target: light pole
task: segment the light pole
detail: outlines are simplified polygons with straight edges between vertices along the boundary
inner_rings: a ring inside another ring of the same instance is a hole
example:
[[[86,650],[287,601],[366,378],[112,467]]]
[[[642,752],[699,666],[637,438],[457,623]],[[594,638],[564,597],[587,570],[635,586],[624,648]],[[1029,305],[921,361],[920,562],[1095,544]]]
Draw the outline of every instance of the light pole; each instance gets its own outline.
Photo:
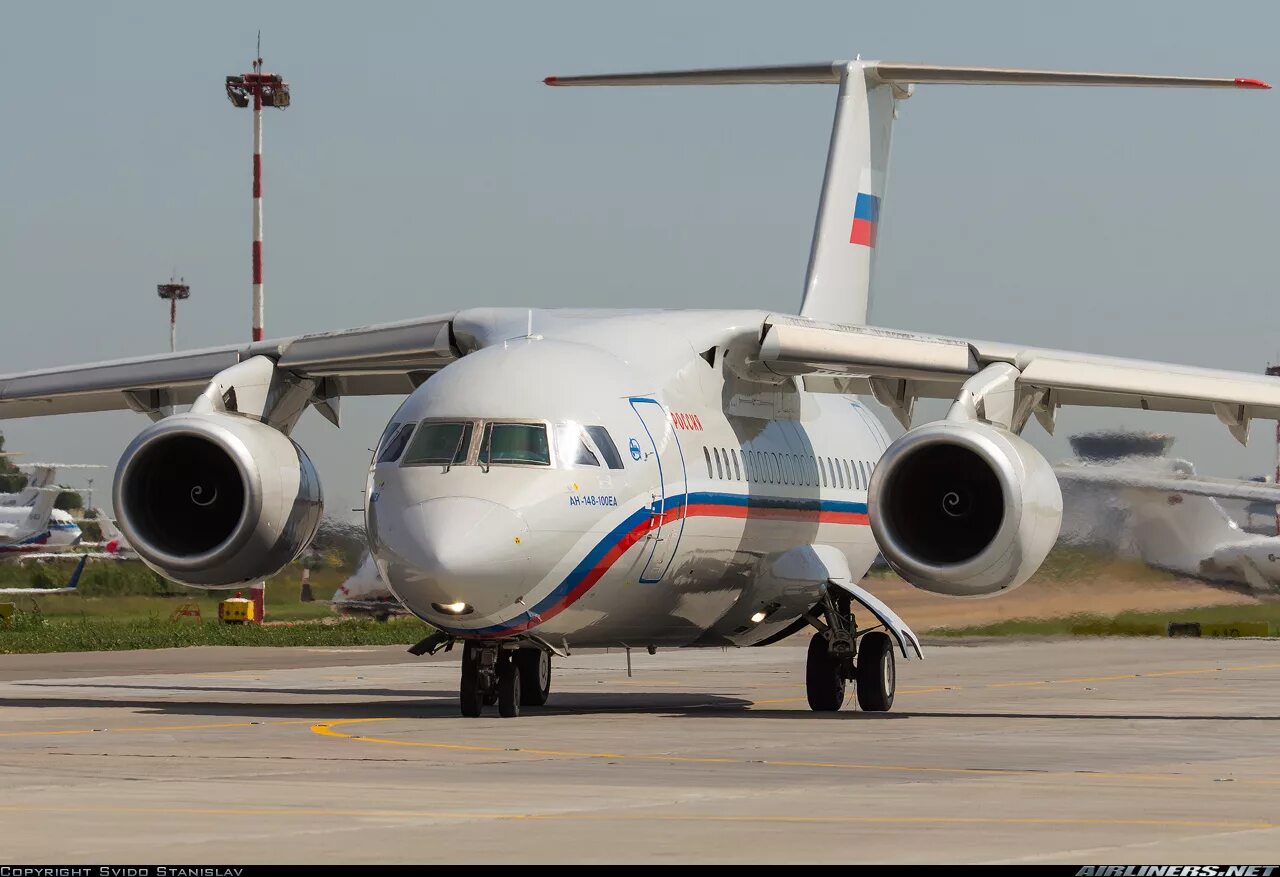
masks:
[[[285,109],[291,104],[289,86],[280,75],[264,72],[259,38],[259,55],[252,64],[254,72],[226,77],[226,94],[234,106],[242,108],[253,105],[253,154],[252,215],[253,237],[251,250],[252,256],[252,340],[262,340],[264,327],[263,275],[262,182],[262,111],[264,106]]]
[[[171,276],[170,282],[157,285],[157,291],[160,298],[169,302],[170,324],[170,352],[176,351],[176,305],[179,300],[187,300],[190,296],[190,288],[182,278],[175,282]]]

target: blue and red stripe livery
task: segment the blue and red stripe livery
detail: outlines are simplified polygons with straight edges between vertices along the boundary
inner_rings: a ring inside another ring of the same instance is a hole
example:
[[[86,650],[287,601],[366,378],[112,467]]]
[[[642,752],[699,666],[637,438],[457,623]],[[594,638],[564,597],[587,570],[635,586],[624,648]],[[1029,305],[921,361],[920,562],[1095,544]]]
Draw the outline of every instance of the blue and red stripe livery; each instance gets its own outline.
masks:
[[[700,492],[667,497],[661,516],[656,505],[642,507],[631,514],[600,540],[573,570],[549,593],[520,618],[483,628],[467,630],[456,629],[449,632],[474,637],[491,637],[511,635],[547,621],[574,603],[593,586],[633,545],[658,526],[685,518],[705,516],[732,518],[788,520],[807,522],[864,525],[869,524],[866,503],[798,498],[762,497],[727,493]]]

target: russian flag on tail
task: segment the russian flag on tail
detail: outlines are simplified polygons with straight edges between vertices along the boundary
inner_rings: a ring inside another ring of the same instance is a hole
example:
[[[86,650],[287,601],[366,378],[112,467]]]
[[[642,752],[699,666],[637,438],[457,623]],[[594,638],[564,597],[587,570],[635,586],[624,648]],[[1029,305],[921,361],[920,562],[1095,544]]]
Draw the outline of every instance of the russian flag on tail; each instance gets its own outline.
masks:
[[[874,247],[876,238],[880,205],[880,197],[859,191],[856,200],[854,214],[849,243],[870,247]]]

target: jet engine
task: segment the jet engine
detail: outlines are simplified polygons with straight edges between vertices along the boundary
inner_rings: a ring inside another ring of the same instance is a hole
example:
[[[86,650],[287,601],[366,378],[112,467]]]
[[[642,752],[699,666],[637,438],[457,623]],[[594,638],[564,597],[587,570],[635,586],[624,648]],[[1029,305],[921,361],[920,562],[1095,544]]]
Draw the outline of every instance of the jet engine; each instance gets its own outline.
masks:
[[[1027,580],[1039,567],[1057,538],[1062,516],[1061,490],[1050,466],[1038,452],[1016,434],[982,422],[937,421],[911,430],[891,444],[875,468],[869,490],[869,518],[880,550],[891,567],[916,588],[954,596],[983,596],[1013,589]]]
[[[188,413],[167,417],[138,435],[126,449],[118,466],[113,488],[113,501],[119,527],[142,559],[163,576],[192,587],[221,588],[260,580],[279,571],[309,544],[319,525],[323,507],[320,482],[311,460],[290,437],[256,419],[231,413]]]

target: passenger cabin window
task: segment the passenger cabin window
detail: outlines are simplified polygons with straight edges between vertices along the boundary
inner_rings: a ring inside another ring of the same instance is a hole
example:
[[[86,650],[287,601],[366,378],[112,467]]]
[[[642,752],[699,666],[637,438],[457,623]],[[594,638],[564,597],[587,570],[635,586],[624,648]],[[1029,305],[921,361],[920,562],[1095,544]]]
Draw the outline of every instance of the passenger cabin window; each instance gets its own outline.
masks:
[[[858,461],[857,465],[862,476],[862,482],[864,489],[869,488],[869,467],[865,466],[863,461]]]
[[[724,480],[724,471],[719,449],[717,448],[713,450],[715,461],[717,476],[720,480]]]
[[[852,474],[849,469],[848,460],[841,460],[845,476],[846,482],[851,490],[854,486]]]
[[[705,446],[703,446],[704,455],[706,463],[708,478],[713,477],[713,473],[711,459],[710,450]]]
[[[411,423],[401,425],[392,423],[392,428],[399,426],[398,430],[393,433],[389,430],[387,434],[389,438],[385,439],[384,445],[378,457],[378,463],[393,463],[400,457],[406,446],[416,424]]]
[[[481,445],[479,459],[481,464],[550,466],[550,457],[546,427],[541,424],[491,422],[485,425],[485,430]]]
[[[468,455],[472,431],[472,423],[424,421],[419,427],[410,442],[401,465],[407,466],[420,465],[448,465],[465,463]]]
[[[738,457],[736,450],[731,449],[730,452],[733,465],[734,479],[739,481],[742,480]]]
[[[586,431],[594,443],[610,469],[624,469],[624,464],[622,458],[606,428],[599,425],[585,426]]]

